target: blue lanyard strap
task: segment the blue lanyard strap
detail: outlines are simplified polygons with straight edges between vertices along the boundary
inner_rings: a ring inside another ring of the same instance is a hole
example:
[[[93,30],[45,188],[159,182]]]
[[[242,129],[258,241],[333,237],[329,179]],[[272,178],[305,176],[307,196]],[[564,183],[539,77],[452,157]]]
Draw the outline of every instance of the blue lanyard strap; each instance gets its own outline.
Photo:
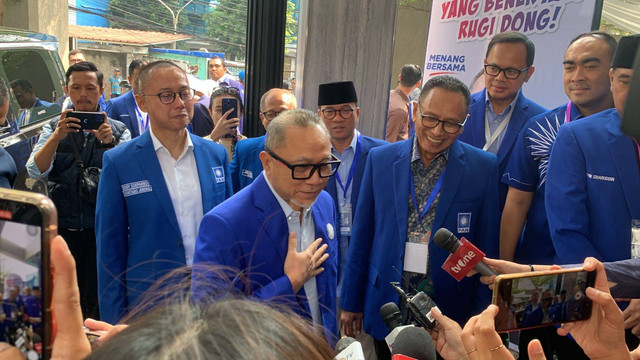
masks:
[[[136,110],[138,119],[144,131],[146,131],[148,127],[148,113],[145,120],[142,116],[142,114],[136,105]]]
[[[436,183],[426,202],[424,210],[420,213],[416,198],[413,173],[411,171],[410,178],[410,182],[411,192],[412,198],[416,213],[420,214],[419,219],[419,223],[421,226],[422,220],[427,213],[430,208],[435,200],[436,197],[439,192],[442,185],[445,170],[443,170]]]
[[[356,147],[354,157],[350,168],[348,178],[345,186],[343,184],[337,171],[335,174],[336,181],[340,187],[343,191],[345,202],[347,199],[347,191],[349,188],[353,179],[353,177],[361,149],[361,136],[359,135],[357,139]]]

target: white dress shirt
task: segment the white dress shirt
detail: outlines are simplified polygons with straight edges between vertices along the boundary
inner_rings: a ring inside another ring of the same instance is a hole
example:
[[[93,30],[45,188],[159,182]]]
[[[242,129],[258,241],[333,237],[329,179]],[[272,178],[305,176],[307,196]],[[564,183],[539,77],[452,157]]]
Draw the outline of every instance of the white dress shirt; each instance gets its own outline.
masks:
[[[288,228],[289,232],[294,232],[297,237],[297,251],[301,252],[307,248],[315,239],[315,230],[314,221],[311,213],[312,207],[304,208],[302,212],[302,224],[300,221],[300,212],[293,210],[290,205],[281,198],[276,192],[270,183],[265,173],[265,179],[271,191],[280,205],[284,213],[287,220]],[[322,327],[322,318],[320,310],[316,281],[316,277],[313,277],[304,284],[304,288],[311,313],[313,324],[318,327]],[[288,233],[287,238],[282,241],[288,241]]]
[[[155,136],[152,130],[151,126],[148,126],[156,154],[161,167],[181,233],[183,244],[185,249],[186,261],[186,265],[192,265],[195,248],[196,238],[200,222],[203,216],[203,211],[201,191],[196,161],[193,149],[193,144],[188,133],[185,146],[177,161]]]

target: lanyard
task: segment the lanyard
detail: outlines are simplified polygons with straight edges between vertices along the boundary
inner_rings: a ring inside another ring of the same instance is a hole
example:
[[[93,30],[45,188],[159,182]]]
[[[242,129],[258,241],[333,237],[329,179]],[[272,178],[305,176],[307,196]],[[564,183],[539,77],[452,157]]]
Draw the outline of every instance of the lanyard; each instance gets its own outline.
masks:
[[[413,121],[413,106],[414,106],[412,101],[410,101],[408,105],[408,109],[409,129],[409,136],[411,136],[415,134],[415,125]]]
[[[504,115],[505,117],[501,123],[492,135],[489,125],[489,116],[485,110],[485,140],[486,142],[483,148],[484,151],[488,151],[491,146],[497,139],[507,126],[511,118],[511,112],[513,111],[513,107],[508,113]]]
[[[633,141],[636,148],[637,159],[639,168],[640,168],[640,145],[636,139],[634,137]]]
[[[353,179],[353,175],[354,175],[357,162],[360,154],[361,146],[361,139],[360,134],[357,139],[355,152],[353,160],[350,168],[348,178],[345,186],[343,184],[337,171],[335,174],[335,177],[338,184],[343,191],[344,197],[344,201],[347,202],[347,191],[349,188]]]
[[[425,216],[435,200],[436,197],[439,192],[443,182],[444,170],[443,170],[436,183],[432,191],[427,200],[424,210],[420,213],[416,197],[414,185],[414,180],[413,173],[410,174],[410,178],[411,194],[413,203],[417,213],[419,213],[419,224],[421,225],[422,220],[424,216]]]
[[[570,123],[571,121],[571,111],[572,103],[570,100],[567,105],[567,106],[565,114],[565,123]]]

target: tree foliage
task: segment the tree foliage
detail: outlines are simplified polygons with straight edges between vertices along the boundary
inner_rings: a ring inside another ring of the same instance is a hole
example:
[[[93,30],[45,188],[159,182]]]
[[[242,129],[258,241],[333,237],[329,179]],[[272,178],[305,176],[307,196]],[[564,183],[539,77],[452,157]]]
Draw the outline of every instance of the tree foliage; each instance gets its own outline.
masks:
[[[110,20],[110,27],[117,28],[121,28],[169,32],[173,32],[173,18],[169,10],[156,0],[140,0],[132,7],[132,0],[111,0],[109,6],[110,13],[115,17],[122,18],[128,21]],[[184,10],[178,18],[177,30],[180,34],[188,26],[193,18],[193,14],[189,14]],[[188,0],[162,0],[176,13]]]
[[[214,45],[212,51],[225,53],[227,59],[238,58],[245,58],[245,51],[247,23],[247,0],[236,0],[232,1],[224,0],[218,0],[216,5],[214,11],[206,15],[207,29],[206,33],[209,37],[230,43],[232,44],[219,43]]]

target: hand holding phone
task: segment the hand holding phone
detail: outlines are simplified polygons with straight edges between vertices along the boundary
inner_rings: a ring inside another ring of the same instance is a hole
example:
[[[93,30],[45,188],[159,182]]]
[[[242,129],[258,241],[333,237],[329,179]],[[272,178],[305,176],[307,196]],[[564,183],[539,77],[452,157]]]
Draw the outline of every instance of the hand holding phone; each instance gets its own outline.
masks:
[[[84,130],[96,130],[105,122],[105,118],[103,112],[90,112],[76,111],[72,111],[67,113],[66,117],[75,118],[79,120],[80,128]]]

